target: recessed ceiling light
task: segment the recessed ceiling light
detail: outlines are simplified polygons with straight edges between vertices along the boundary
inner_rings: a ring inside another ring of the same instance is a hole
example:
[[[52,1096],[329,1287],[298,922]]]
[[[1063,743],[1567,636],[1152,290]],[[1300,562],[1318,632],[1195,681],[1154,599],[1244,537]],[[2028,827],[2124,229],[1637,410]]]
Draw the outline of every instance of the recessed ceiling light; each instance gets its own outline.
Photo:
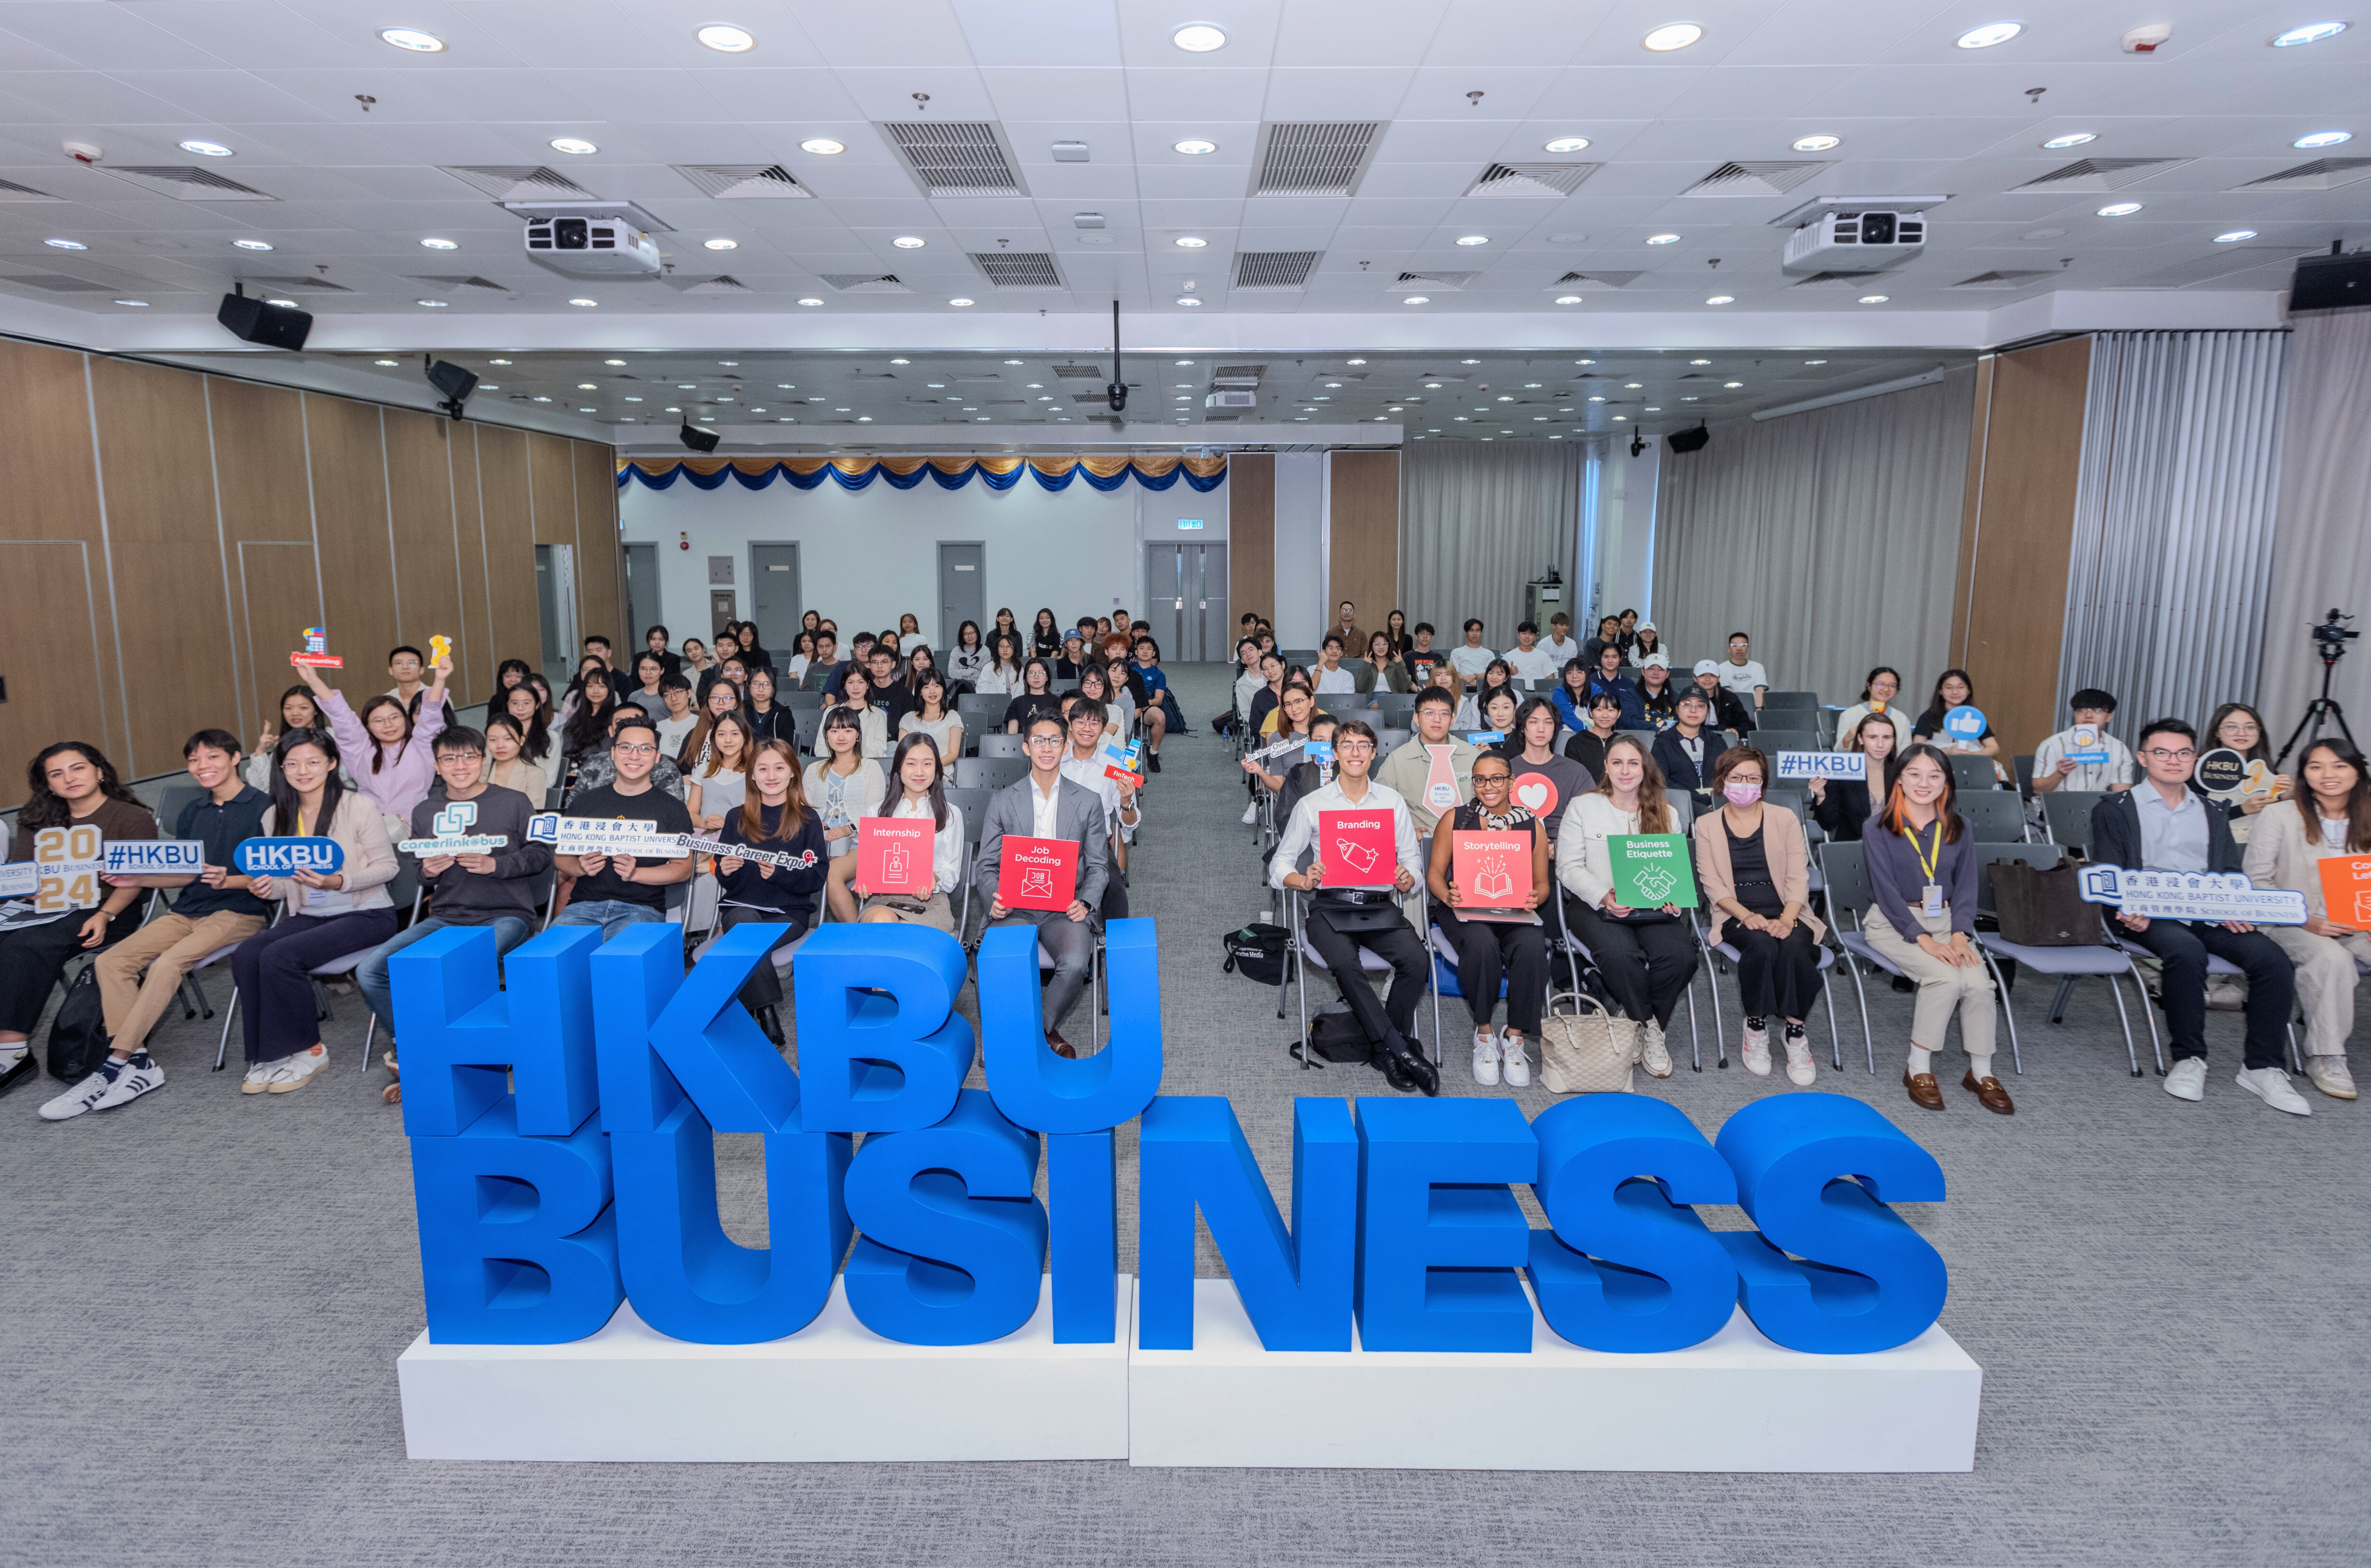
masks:
[[[812,297],[804,297],[797,300],[797,304],[802,307],[820,307],[825,303],[822,299]]]
[[[386,358],[378,358],[374,361],[375,365],[381,366],[398,366],[400,362],[395,359]]]
[[[800,145],[803,151],[818,156],[836,156],[845,152],[845,145],[836,139],[818,137],[803,141]]]
[[[677,389],[695,389],[697,383],[684,383],[682,384],[677,384]]]
[[[1218,143],[1205,139],[1190,138],[1173,144],[1173,151],[1186,156],[1200,156],[1211,154],[1218,150]]]
[[[489,365],[499,366],[509,366],[514,362],[506,358],[493,358],[489,361]]]
[[[612,366],[622,366],[627,364],[626,360],[619,358],[608,358],[604,361],[605,365]]]
[[[1642,389],[1643,386],[1642,383],[1632,382],[1625,384],[1626,389]]]
[[[45,246],[69,250],[84,250],[87,249],[87,244],[62,238],[52,238],[44,240]]]
[[[440,300],[423,298],[416,301],[419,306],[429,308],[446,308],[450,302]]]
[[[1706,304],[1717,306],[1730,304],[1734,302],[1734,296],[1724,295],[1718,295],[1707,297]]]
[[[2006,42],[2018,35],[2023,29],[2020,23],[2004,21],[1987,24],[1970,29],[1956,40],[1956,46],[1964,50],[1987,48]]]
[[[179,145],[181,149],[196,155],[217,157],[234,157],[233,149],[214,142],[192,139],[181,141]]]
[[[597,306],[597,301],[588,297],[574,297],[567,300],[572,307],[590,308]]]
[[[645,400],[638,396],[626,396],[622,401],[638,403]]]
[[[2086,132],[2066,134],[2048,139],[2040,145],[2044,150],[2061,150],[2088,144],[2098,139],[2096,134]]]
[[[1193,52],[1209,52],[1223,47],[1228,41],[1223,29],[1214,25],[1204,23],[1196,23],[1178,28],[1172,35],[1173,44],[1182,50]]]
[[[1583,296],[1564,296],[1556,297],[1555,303],[1561,306],[1571,305],[1576,305],[1583,302]]]
[[[1709,359],[1702,358],[1695,358],[1689,362],[1692,366],[1708,366],[1712,363]]]
[[[1186,307],[1198,307],[1202,302],[1197,298],[1188,296],[1176,297],[1175,303],[1180,306]]]
[[[1490,244],[1490,238],[1483,235],[1470,235],[1458,238],[1455,242],[1459,247],[1476,247]]]
[[[1476,366],[1482,362],[1477,358],[1466,358],[1460,361],[1461,365],[1467,366]]]
[[[905,366],[910,363],[909,359],[903,357],[892,358],[889,363],[895,366]],[[789,389],[792,384],[778,384],[785,389]]]
[[[2215,237],[2215,242],[2220,244],[2234,243],[2255,238],[2258,231],[2243,228],[2225,232]]]
[[[422,247],[438,250],[453,250],[458,249],[457,242],[444,238],[424,238],[419,241]]]
[[[1839,136],[1826,134],[1816,134],[1800,137],[1792,142],[1791,145],[1794,150],[1804,152],[1823,152],[1840,146],[1843,139]]]
[[[1544,144],[1544,151],[1555,154],[1567,154],[1582,151],[1590,145],[1590,138],[1579,136],[1565,136],[1553,139]]]
[[[231,241],[236,248],[252,251],[271,251],[275,248],[269,242],[249,238],[240,238]]]
[[[1429,296],[1405,296],[1403,301],[1404,305],[1417,306],[1429,303]]]
[[[143,300],[126,298],[112,301],[119,306],[136,308],[148,308],[149,302]]]
[[[1653,52],[1671,52],[1684,48],[1699,41],[1705,32],[1702,26],[1690,22],[1680,22],[1657,27],[1644,35],[1641,41],[1644,47]]]
[[[1356,357],[1347,359],[1346,363],[1355,366],[1363,366],[1369,362],[1364,358]]]
[[[757,41],[753,34],[740,28],[728,25],[711,25],[699,28],[695,35],[698,41],[708,49],[724,52],[745,52],[754,48]]]
[[[2277,36],[2270,41],[2273,47],[2292,47],[2314,43],[2334,36],[2345,30],[2349,24],[2343,21],[2323,21],[2295,28]]]
[[[973,306],[976,301],[966,297],[954,297],[947,302],[952,306],[961,308]]]
[[[1803,363],[1808,366],[1820,366],[1828,363],[1825,358],[1806,360]]]
[[[1859,296],[1858,303],[1865,305],[1877,305],[1888,302],[1890,296],[1883,295],[1869,295]]]
[[[894,238],[892,242],[896,248],[909,250],[918,250],[925,247],[927,242],[924,238],[913,236],[901,236]]]
[[[1190,249],[1205,248],[1209,242],[1205,239],[1197,237],[1186,236],[1178,238],[1173,240],[1173,245],[1178,248]]]
[[[577,389],[598,390],[597,384],[588,382],[577,384]]]
[[[1602,402],[1607,400],[1602,395],[1592,395],[1587,401],[1593,402]]]
[[[2097,210],[2097,215],[2107,217],[2128,215],[2142,210],[2143,203],[2136,202],[2120,202],[2108,204]]]
[[[2298,138],[2291,144],[2296,149],[2313,149],[2340,145],[2352,139],[2352,132],[2333,130],[2313,133]]]
[[[1174,366],[1188,366],[1194,365],[1195,361],[1188,359],[1181,359],[1174,361]]]
[[[1728,389],[1737,389],[1742,388],[1743,383],[1737,381],[1724,382],[1724,388]]]
[[[1648,237],[1646,243],[1651,246],[1661,246],[1678,242],[1681,237],[1673,233],[1663,233]]]
[[[403,50],[419,52],[441,52],[445,47],[444,41],[434,35],[420,29],[399,27],[390,27],[379,30],[377,35],[383,41]]]
[[[704,248],[712,251],[729,251],[737,249],[737,241],[727,238],[715,238],[703,241]]]

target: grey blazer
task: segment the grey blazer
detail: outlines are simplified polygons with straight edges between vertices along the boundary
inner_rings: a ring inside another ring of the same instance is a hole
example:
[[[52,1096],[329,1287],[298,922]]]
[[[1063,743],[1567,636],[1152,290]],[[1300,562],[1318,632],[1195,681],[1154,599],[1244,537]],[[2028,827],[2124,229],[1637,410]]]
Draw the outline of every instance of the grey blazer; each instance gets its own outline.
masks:
[[[1103,800],[1095,794],[1065,778],[1060,781],[1056,802],[1056,835],[1081,844],[1075,898],[1093,911],[1099,907],[1109,876],[1109,844]],[[993,794],[984,815],[979,854],[974,867],[974,883],[984,903],[992,903],[996,898],[1002,840],[1008,833],[1024,837],[1035,837],[1034,787],[1029,776]]]

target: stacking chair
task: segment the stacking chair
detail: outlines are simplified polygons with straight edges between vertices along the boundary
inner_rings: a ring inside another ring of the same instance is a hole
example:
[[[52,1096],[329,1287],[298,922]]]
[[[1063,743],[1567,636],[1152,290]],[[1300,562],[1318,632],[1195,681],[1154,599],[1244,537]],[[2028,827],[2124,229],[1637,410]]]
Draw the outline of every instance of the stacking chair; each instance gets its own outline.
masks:
[[[1378,729],[1378,761],[1408,742],[1413,737],[1413,729],[1394,726]]]
[[[2083,792],[2062,790],[2039,796],[2043,810],[2043,823],[2048,841],[2080,857],[2087,857],[2091,832],[2090,819],[2092,808],[2108,796],[2105,792]]]
[[[1374,696],[1374,704],[1382,711],[1386,724],[1398,728],[1411,728],[1416,698],[1415,693],[1377,692]]]
[[[1014,756],[964,758],[956,760],[954,774],[954,782],[959,787],[992,791],[1003,788],[1026,777],[1030,771],[1030,764],[1025,758]]]
[[[1762,705],[1765,714],[1776,710],[1816,712],[1821,704],[1817,691],[1798,690],[1783,691],[1764,691]]]
[[[1980,754],[1949,753],[1955,788],[1962,796],[1982,792],[2002,793],[1993,758]]]
[[[1283,890],[1290,942],[1279,990],[1278,1017],[1283,1017],[1283,989],[1291,982],[1299,1004],[1300,1027],[1298,1053],[1304,1072],[1312,1065],[1308,1049],[1309,1012],[1307,998],[1307,968],[1311,965],[1329,973],[1327,965],[1304,935],[1306,893],[1288,889]],[[1430,994],[1435,1029],[1433,1063],[1437,1069],[1446,1062],[1433,950],[1428,942],[1428,991]],[[1361,971],[1369,975],[1391,975],[1390,964],[1371,950],[1359,947]],[[1428,892],[1421,881],[1416,889],[1418,900],[1419,939],[1428,938],[1431,932]],[[1421,1054],[1423,1044],[1419,1026],[1410,1044]]]
[[[821,710],[827,704],[826,694],[818,691],[785,690],[778,692],[776,700],[781,706],[793,710]]]
[[[1766,754],[1775,754],[1779,751],[1813,751],[1828,749],[1827,737],[1815,727],[1775,727],[1779,719],[1795,716],[1790,714],[1772,715],[1765,713],[1764,727],[1756,728],[1748,738],[1750,743]],[[1809,714],[1801,715],[1808,721]]]
[[[2059,981],[2049,1016],[2053,1023],[2061,1020],[2066,997],[2078,979],[2093,977],[2107,980],[2118,1008],[2133,1077],[2142,1076],[2119,979],[2131,978],[2149,1032],[2160,1076],[2166,1070],[2144,979],[2128,948],[2105,941],[2076,947],[2034,947],[2010,942],[1995,932],[1979,931],[1975,942],[1993,975],[2008,1028],[2017,1071],[2021,1074],[2021,1052],[2009,991],[1997,960],[2005,958]],[[2045,870],[2062,859],[2061,846],[2044,844],[1980,843],[1976,846],[1984,863],[1980,889],[1980,913],[1993,909],[1992,874],[1995,865],[2016,861]]]
[[[825,710],[819,706],[813,708],[792,708],[794,749],[802,756],[811,756],[815,751],[824,715]]]
[[[1862,1021],[1869,1072],[1875,1074],[1873,1040],[1860,966],[1864,963],[1890,976],[1903,977],[1904,971],[1873,947],[1862,931],[1865,915],[1873,900],[1873,887],[1868,872],[1864,844],[1856,841],[1831,841],[1815,851],[1825,881],[1829,924],[1845,957],[1845,966],[1854,981]]]
[[[1565,890],[1560,885],[1548,901],[1555,908],[1556,946],[1565,958],[1572,990],[1577,995],[1582,989],[1582,967],[1602,974],[1602,970],[1586,945],[1570,929],[1567,920]],[[1694,999],[1694,980],[1692,976],[1685,993],[1691,1037],[1692,1071],[1702,1072],[1699,1034]]]
[[[1021,758],[1026,756],[1024,737],[999,731],[981,734],[977,738],[977,755],[982,759],[996,758]]]
[[[1967,821],[1978,842],[1986,844],[2025,842],[2030,836],[2022,801],[2014,791],[1966,786],[1956,796],[1956,807],[1960,816]]]

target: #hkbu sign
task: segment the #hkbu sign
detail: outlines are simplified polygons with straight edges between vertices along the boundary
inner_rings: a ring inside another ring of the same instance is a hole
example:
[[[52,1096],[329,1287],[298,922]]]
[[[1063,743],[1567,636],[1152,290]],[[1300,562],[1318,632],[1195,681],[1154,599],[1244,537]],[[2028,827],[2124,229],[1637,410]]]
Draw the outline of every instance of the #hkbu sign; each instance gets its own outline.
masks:
[[[656,1333],[701,1345],[757,1345],[814,1323],[839,1283],[858,1322],[882,1340],[932,1346],[981,1344],[1015,1332],[1038,1312],[1049,1253],[1052,1340],[1068,1344],[1117,1343],[1115,1129],[1139,1117],[1138,1345],[1151,1351],[1194,1346],[1197,1214],[1206,1222],[1266,1352],[1351,1350],[1420,1351],[1529,1353],[1534,1317],[1522,1279],[1555,1332],[1589,1350],[1647,1353],[1699,1344],[1742,1309],[1765,1337],[1793,1351],[1847,1355],[1906,1345],[1935,1322],[1949,1287],[1943,1259],[1888,1204],[1945,1198],[1935,1159],[1862,1100],[1811,1092],[1772,1096],[1740,1109],[1710,1142],[1668,1102],[1622,1093],[1567,1098],[1528,1122],[1511,1099],[1297,1098],[1289,1215],[1280,1213],[1229,1101],[1164,1095],[1154,923],[1139,918],[1108,926],[1109,1048],[1074,1062],[1046,1049],[1034,929],[990,929],[977,956],[982,1040],[954,1005],[968,966],[954,937],[919,924],[825,924],[806,938],[793,959],[799,1067],[790,1066],[735,998],[782,928],[752,923],[727,931],[687,974],[674,925],[552,928],[506,955],[501,990],[491,927],[448,927],[390,958],[431,1339],[437,1344],[562,1344],[601,1331],[624,1301]],[[721,1228],[711,1159],[715,1132],[758,1134],[766,1149],[769,1247],[745,1249]],[[1696,1204],[1740,1205],[1759,1229],[1714,1231],[1695,1212]],[[1512,1188],[1530,1183],[1552,1228],[1532,1229]],[[988,1088],[964,1086],[983,1051]]]

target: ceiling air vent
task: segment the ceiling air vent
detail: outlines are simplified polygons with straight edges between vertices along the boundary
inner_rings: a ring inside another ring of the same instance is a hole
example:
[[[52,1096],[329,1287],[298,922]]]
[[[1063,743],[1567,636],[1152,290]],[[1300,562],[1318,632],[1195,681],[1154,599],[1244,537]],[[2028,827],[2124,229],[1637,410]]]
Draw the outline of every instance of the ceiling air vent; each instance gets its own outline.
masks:
[[[713,166],[674,166],[678,173],[710,197],[719,200],[811,198],[811,194],[781,165],[745,165]]]
[[[276,198],[207,169],[168,166],[110,166],[102,164],[91,166],[106,174],[159,194],[184,201],[272,201]]]
[[[1284,291],[1304,289],[1308,275],[1323,253],[1316,251],[1283,251],[1238,253],[1232,288],[1239,291]]]
[[[901,153],[928,196],[949,197],[1024,194],[994,126],[990,122],[890,122],[880,126]]]
[[[1963,279],[1949,286],[1966,289],[2014,289],[2023,287],[2034,280],[2056,275],[2054,269],[2035,270],[1992,270]]]
[[[1571,193],[1603,165],[1595,163],[1529,164],[1495,163],[1487,167],[1463,194],[1473,197],[1524,198],[1556,200]]]
[[[998,289],[1062,289],[1065,285],[1048,252],[970,252],[970,259]]]
[[[1351,195],[1379,145],[1381,122],[1272,123],[1264,127],[1252,195]]]
[[[1240,388],[1256,388],[1265,377],[1266,365],[1221,365],[1211,372],[1210,382],[1213,387]]]
[[[1103,380],[1107,374],[1104,366],[1092,364],[1056,364],[1052,369],[1058,378]]]
[[[58,200],[62,199],[11,180],[0,180],[0,201]]]
[[[1554,286],[1581,284],[1594,284],[1615,288],[1623,287],[1643,274],[1642,271],[1570,271],[1561,276]]]
[[[911,289],[894,274],[819,274],[824,283],[839,292],[886,294],[895,293],[910,293]]]
[[[94,282],[62,274],[28,274],[0,277],[0,282],[56,292],[75,292],[80,293],[114,292],[120,285]]]
[[[2019,192],[2104,192],[2117,190],[2152,175],[2192,160],[2182,158],[2080,158],[2010,189]]]
[[[560,199],[597,199],[594,193],[549,168],[538,166],[440,166],[444,171],[498,202],[526,202]]]
[[[1798,280],[1794,286],[1846,285],[1861,283],[1879,275],[1879,271],[1827,270],[1813,273]]]
[[[1763,196],[1787,193],[1831,164],[1825,160],[1727,162],[1679,193],[1685,197]]]
[[[2317,158],[2245,183],[2234,189],[2257,191],[2273,190],[2329,190],[2371,178],[2371,158],[2363,157]]]
[[[2180,288],[2208,283],[2260,268],[2280,267],[2284,273],[2302,253],[2296,246],[2233,245],[2215,248],[2212,253],[2189,259],[2145,274],[2100,286],[2110,290],[2144,290]],[[2267,286],[2281,286],[2268,282]]]
[[[238,281],[251,287],[269,289],[277,292],[330,292],[343,293],[353,292],[351,288],[317,275],[270,275],[242,274]]]
[[[1478,273],[1475,271],[1434,271],[1416,272],[1410,271],[1398,273],[1394,282],[1387,285],[1393,287],[1420,285],[1441,289],[1461,289]]]
[[[1081,405],[1104,405],[1106,401],[1106,394],[1100,391],[1072,394],[1074,403]]]
[[[469,289],[503,294],[511,292],[506,286],[497,282],[474,274],[436,274],[433,275],[410,275],[410,281],[446,289]],[[302,279],[283,279],[275,282],[292,292],[301,289],[326,287],[335,289],[340,285],[320,284]],[[260,282],[272,282],[276,280],[249,280]]]
[[[1238,413],[1206,413],[1203,420],[1204,424],[1228,424],[1240,423],[1242,416]]]
[[[708,296],[746,294],[751,292],[746,285],[728,273],[708,276],[691,276],[671,275],[665,279],[667,286],[681,294]]]

